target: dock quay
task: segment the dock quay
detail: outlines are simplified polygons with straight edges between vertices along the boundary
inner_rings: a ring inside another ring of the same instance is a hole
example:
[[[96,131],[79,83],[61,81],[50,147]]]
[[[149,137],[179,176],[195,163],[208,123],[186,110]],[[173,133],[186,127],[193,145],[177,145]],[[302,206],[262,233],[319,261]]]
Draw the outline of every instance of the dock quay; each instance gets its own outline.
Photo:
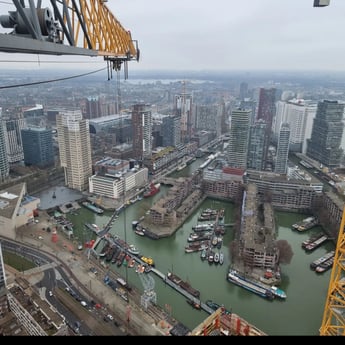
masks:
[[[215,311],[213,309],[209,307],[198,298],[195,297],[184,289],[182,289],[179,285],[168,279],[166,275],[156,269],[155,269],[151,271],[161,278],[164,282],[164,283],[168,285],[181,294],[188,299],[196,303],[200,304],[201,309],[202,309],[208,313],[211,314]]]
[[[164,281],[168,285],[175,289],[178,292],[187,298],[195,302],[200,304],[202,309],[209,313],[214,311],[204,303],[200,303],[201,302],[197,295],[199,296],[199,291],[192,288],[188,283],[183,281],[179,278],[180,282],[184,284],[184,288],[178,284],[175,283],[168,278],[168,276],[161,272],[155,267],[151,267],[145,272],[147,273],[151,272]],[[140,257],[133,255],[128,252],[128,244],[116,236],[107,235],[103,237],[104,240],[109,242],[112,246],[116,246],[119,249],[123,251],[128,255],[132,257],[136,262],[138,264],[148,266]],[[190,289],[193,293],[188,292],[187,289]],[[97,245],[100,242],[98,241]]]
[[[201,302],[199,298],[197,298],[186,290],[177,284],[168,279],[168,277],[163,273],[156,268],[155,267],[151,267],[151,268],[147,273],[147,274],[151,272],[161,279],[168,285],[188,299],[191,300],[196,303],[200,303],[201,308],[205,311],[210,314],[214,312],[214,310],[207,306],[205,303]],[[103,237],[105,238],[103,239],[108,241],[112,244],[116,246],[120,249],[125,251],[127,254],[131,255],[125,247],[122,242],[120,243],[117,239],[109,237],[107,238]],[[137,263],[141,265],[145,265],[145,262],[140,259],[140,257],[132,255],[132,257],[136,262]],[[97,242],[101,241],[101,239]]]
[[[81,206],[77,203],[79,202],[74,201],[73,202],[69,202],[61,205],[59,207],[60,211],[64,214],[66,214],[70,212],[75,212],[81,208]]]
[[[152,268],[151,272],[152,272],[158,276],[160,278],[165,281],[166,278],[164,274],[155,268]]]
[[[225,318],[226,323],[230,328],[229,335],[266,335],[265,333],[250,324],[242,318],[235,314],[231,312],[232,313],[223,313]],[[151,267],[150,271],[144,271],[143,275],[144,274],[153,274],[160,278],[166,284],[185,297],[189,300],[200,305],[201,309],[208,313],[211,316],[217,313],[205,303],[201,301],[201,299],[194,296],[174,282],[168,279],[167,275],[163,273],[155,267]],[[103,241],[108,241],[113,244],[117,246],[121,249],[127,252],[124,246],[125,242],[118,238],[110,236],[103,236],[102,238],[98,237],[95,243],[99,244]],[[102,270],[104,275],[107,274],[112,280],[116,281],[118,274],[113,272],[108,269],[103,268]],[[138,264],[144,265],[145,263],[137,256],[129,254]],[[151,315],[151,308],[159,308],[159,306],[152,305],[154,306],[147,308]],[[131,294],[135,292],[131,290]],[[93,247],[96,248],[96,245]],[[154,312],[157,313],[158,311]]]
[[[152,266],[148,273],[150,273],[151,272],[164,281],[164,283],[168,285],[188,299],[192,300],[192,301],[200,304],[201,308],[205,311],[210,314],[214,312],[214,310],[213,309],[209,307],[198,298],[197,298],[190,293],[179,285],[170,280],[167,276],[156,268]],[[123,250],[128,254],[131,255],[123,245],[123,243],[120,243],[117,239],[109,237],[103,239],[108,241],[112,244]],[[140,259],[140,257],[136,256],[132,256],[132,257],[137,263],[141,265],[145,265],[145,262]]]
[[[92,249],[95,249],[97,247],[99,243],[102,239],[101,237],[97,237],[97,239],[95,241]]]
[[[100,231],[96,232],[97,236],[101,238],[102,237],[104,236],[110,231],[111,227],[111,226],[116,219],[117,219],[118,215],[119,212],[115,210],[106,224]],[[95,246],[94,247],[95,249]]]

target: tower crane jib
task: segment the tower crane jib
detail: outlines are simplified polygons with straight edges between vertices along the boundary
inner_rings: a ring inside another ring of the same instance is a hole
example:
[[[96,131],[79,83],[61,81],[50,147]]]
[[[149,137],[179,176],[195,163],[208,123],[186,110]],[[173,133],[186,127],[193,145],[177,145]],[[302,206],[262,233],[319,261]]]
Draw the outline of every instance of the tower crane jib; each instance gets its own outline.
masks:
[[[326,299],[322,322],[320,329],[320,335],[345,335],[345,206],[343,206],[342,218],[339,229],[333,265]],[[330,5],[330,0],[314,0],[313,7],[325,7]]]
[[[54,55],[73,55],[100,56],[113,63],[113,68],[118,70],[122,62],[139,61],[138,41],[132,39],[130,31],[126,30],[108,8],[105,0],[46,0],[43,7],[44,0],[38,0],[36,5],[32,0],[13,0],[14,9],[5,14],[0,14],[0,25],[6,29],[13,29],[10,33],[0,34],[0,52]]]

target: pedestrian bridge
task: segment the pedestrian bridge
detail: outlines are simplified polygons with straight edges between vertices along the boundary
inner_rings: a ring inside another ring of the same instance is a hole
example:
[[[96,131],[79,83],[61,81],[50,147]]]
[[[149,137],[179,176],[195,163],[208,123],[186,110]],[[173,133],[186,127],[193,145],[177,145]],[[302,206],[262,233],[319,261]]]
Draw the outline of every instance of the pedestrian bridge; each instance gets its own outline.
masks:
[[[46,270],[51,269],[58,266],[58,264],[54,262],[50,263],[49,263],[24,271],[25,276],[26,275],[30,275],[40,273],[45,271]]]

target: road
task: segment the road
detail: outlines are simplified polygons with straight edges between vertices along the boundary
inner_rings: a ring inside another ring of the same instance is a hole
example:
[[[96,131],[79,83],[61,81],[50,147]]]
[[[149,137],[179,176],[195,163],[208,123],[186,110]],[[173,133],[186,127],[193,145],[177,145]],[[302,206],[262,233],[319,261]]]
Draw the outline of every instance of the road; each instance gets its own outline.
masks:
[[[3,248],[26,258],[41,266],[35,269],[44,272],[43,278],[35,283],[43,296],[64,315],[69,326],[80,334],[91,335],[122,335],[126,334],[135,335],[151,335],[164,334],[162,330],[154,326],[158,321],[151,317],[137,305],[139,298],[131,298],[131,303],[136,303],[130,305],[117,295],[90,271],[90,263],[84,255],[73,255],[67,250],[58,252],[54,252],[51,248],[47,248],[42,242],[38,242],[28,237],[33,245],[6,239],[1,239]],[[76,293],[72,295],[65,293],[65,287],[70,287]],[[79,300],[87,301],[88,309],[83,309]],[[113,315],[114,321],[103,318],[108,314]],[[56,266],[52,269],[44,269],[47,263]],[[127,322],[129,309],[131,311],[130,322]],[[92,292],[87,286],[91,287],[90,278],[94,278],[92,282]],[[101,309],[96,309],[95,304],[102,305]],[[53,291],[53,296],[49,296],[49,291]]]
[[[64,264],[56,265],[55,260],[48,255],[39,250],[10,240],[2,239],[1,243],[3,250],[8,251],[25,258],[35,263],[37,267],[44,269],[43,274],[43,278],[36,283],[37,290],[43,298],[45,298],[50,304],[56,308],[58,312],[64,316],[67,324],[75,333],[82,335],[124,335],[125,333],[118,327],[119,321],[115,319],[115,322],[109,322],[110,320],[105,317],[106,311],[95,308],[96,302],[83,295],[80,288],[81,282],[78,286],[74,285],[65,270]],[[42,265],[49,264],[55,264],[56,268],[47,268]],[[82,300],[87,302],[88,308],[82,307],[80,303]],[[75,291],[79,293],[68,293],[63,291],[68,287],[70,292]],[[50,296],[49,291],[52,295]]]

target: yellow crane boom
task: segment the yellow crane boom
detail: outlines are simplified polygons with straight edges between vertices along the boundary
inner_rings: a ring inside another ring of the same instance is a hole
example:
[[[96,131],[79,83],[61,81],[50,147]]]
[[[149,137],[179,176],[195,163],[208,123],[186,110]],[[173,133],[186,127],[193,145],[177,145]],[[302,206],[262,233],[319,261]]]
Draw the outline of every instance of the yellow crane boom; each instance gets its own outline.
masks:
[[[2,27],[14,30],[8,34],[0,34],[0,51],[5,52],[56,55],[76,55],[103,56],[108,60],[120,62],[135,60],[139,60],[139,51],[136,40],[132,40],[131,33],[122,26],[106,5],[107,0],[49,0],[50,7],[43,7],[42,0],[37,0],[36,4],[31,0],[12,0],[16,10],[10,11],[5,15],[0,15],[0,23]]]
[[[344,230],[345,224],[345,208],[344,206],[338,237],[336,248],[334,261],[331,274],[327,296],[324,311],[322,323],[320,330],[320,335],[345,335],[345,234]]]
[[[119,57],[133,59],[137,59],[138,52],[131,37],[130,32],[124,28],[104,3],[107,1],[101,0],[79,0],[79,7],[75,0],[67,0],[67,6],[71,11],[74,18],[73,18],[72,22],[78,24],[73,28],[74,38],[74,42],[79,42],[79,36],[82,35],[84,48],[90,48],[97,51],[99,55],[113,57]],[[78,15],[85,20],[76,20]],[[82,28],[83,23],[85,26],[85,34]],[[66,17],[64,17],[64,21],[66,22]],[[88,36],[89,40],[85,38]]]
[[[345,227],[345,207],[344,205],[338,236],[336,247],[334,260],[327,294],[322,323],[319,331],[321,335],[345,335]],[[330,5],[330,0],[314,0],[313,7],[325,7]]]

